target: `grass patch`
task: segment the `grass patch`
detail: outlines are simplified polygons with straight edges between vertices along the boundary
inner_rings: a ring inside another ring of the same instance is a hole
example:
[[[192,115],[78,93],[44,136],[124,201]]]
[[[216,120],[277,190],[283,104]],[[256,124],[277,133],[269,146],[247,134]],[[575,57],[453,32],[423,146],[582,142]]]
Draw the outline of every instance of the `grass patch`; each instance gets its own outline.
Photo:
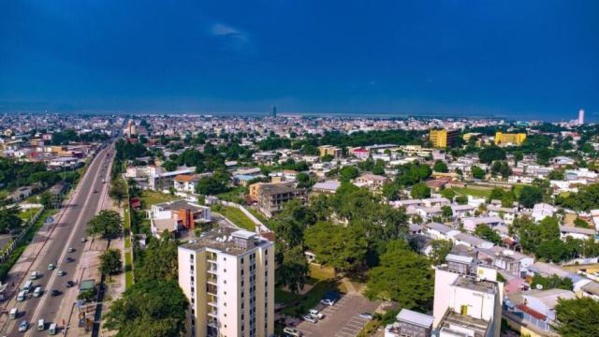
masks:
[[[141,196],[142,204],[144,208],[149,209],[152,205],[165,202],[181,199],[182,198],[168,194],[152,191],[143,190]]]
[[[481,189],[466,188],[456,187],[452,187],[453,190],[459,195],[470,195],[474,197],[482,197],[487,198],[491,195],[491,190]]]
[[[328,280],[333,279],[335,278],[335,274],[333,268],[329,267],[322,267],[318,265],[314,264],[310,264],[310,272],[309,274],[311,278],[318,280]]]
[[[251,231],[255,231],[255,223],[249,218],[240,210],[234,207],[226,206],[222,206],[219,212],[224,216],[233,222],[233,223],[242,228]]]
[[[0,264],[0,280],[4,280],[6,276],[12,267],[16,262],[25,249],[28,244],[30,243],[37,232],[44,224],[47,217],[50,217],[58,213],[58,210],[52,209],[48,210],[44,210],[43,212],[37,220],[29,229],[20,242],[10,255],[8,259],[3,263]]]
[[[27,221],[33,217],[39,210],[39,208],[29,208],[31,209],[22,210],[24,211],[20,212],[19,216],[23,221]]]
[[[126,289],[130,288],[133,284],[133,280],[132,259],[132,255],[130,251],[126,252],[125,253],[125,283]]]
[[[366,323],[360,332],[357,336],[358,337],[367,337],[371,336],[377,331],[381,324],[381,322],[380,321],[375,319],[370,321]]]

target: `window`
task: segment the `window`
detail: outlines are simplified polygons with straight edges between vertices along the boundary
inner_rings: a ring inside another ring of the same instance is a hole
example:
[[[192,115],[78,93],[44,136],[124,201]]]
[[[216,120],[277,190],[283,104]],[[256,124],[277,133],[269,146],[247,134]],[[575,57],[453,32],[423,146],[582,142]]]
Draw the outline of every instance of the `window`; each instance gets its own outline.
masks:
[[[228,281],[224,280],[224,284],[227,284],[227,282]]]
[[[194,269],[194,266],[192,265],[191,264],[190,269],[193,273]]]
[[[194,255],[192,254],[190,254],[190,260],[194,260]]]
[[[241,265],[242,264],[244,263],[244,259],[242,257],[240,260]]]
[[[191,282],[194,282],[195,280],[194,276],[191,276],[190,280],[191,278]]]

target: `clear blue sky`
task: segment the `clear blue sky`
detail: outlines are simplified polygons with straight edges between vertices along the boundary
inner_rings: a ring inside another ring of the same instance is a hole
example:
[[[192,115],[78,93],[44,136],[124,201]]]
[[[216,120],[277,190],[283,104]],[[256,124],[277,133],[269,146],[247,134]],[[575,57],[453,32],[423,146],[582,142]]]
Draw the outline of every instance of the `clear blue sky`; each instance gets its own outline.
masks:
[[[195,1],[53,0],[19,0],[0,2],[0,112],[33,111],[213,112],[267,111],[273,103],[282,111],[411,113],[496,113],[515,117],[538,116],[550,119],[575,118],[578,108],[585,107],[588,117],[599,118],[599,0],[488,1],[310,0]]]

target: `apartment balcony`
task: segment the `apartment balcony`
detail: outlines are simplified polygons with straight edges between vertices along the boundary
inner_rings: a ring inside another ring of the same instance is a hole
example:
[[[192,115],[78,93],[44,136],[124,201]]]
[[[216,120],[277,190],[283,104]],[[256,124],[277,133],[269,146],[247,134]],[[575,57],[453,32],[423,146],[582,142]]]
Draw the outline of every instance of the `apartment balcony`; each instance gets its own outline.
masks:
[[[207,272],[215,274],[217,273],[217,268],[216,264],[211,263],[208,265]]]
[[[215,310],[209,310],[207,313],[208,316],[210,317],[217,318],[218,316],[218,310],[214,309]]]
[[[217,277],[213,275],[209,275],[207,278],[207,283],[215,285],[217,285]]]

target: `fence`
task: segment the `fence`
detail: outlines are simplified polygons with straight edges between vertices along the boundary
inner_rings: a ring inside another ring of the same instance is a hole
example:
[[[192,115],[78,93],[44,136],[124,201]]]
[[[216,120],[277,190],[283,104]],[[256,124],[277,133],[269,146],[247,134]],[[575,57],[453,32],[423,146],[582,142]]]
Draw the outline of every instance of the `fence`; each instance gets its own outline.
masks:
[[[43,205],[36,214],[29,220],[27,224],[23,230],[5,246],[0,254],[0,263],[4,263],[10,255],[18,245],[23,238],[29,231],[33,225],[38,219],[44,210]]]

